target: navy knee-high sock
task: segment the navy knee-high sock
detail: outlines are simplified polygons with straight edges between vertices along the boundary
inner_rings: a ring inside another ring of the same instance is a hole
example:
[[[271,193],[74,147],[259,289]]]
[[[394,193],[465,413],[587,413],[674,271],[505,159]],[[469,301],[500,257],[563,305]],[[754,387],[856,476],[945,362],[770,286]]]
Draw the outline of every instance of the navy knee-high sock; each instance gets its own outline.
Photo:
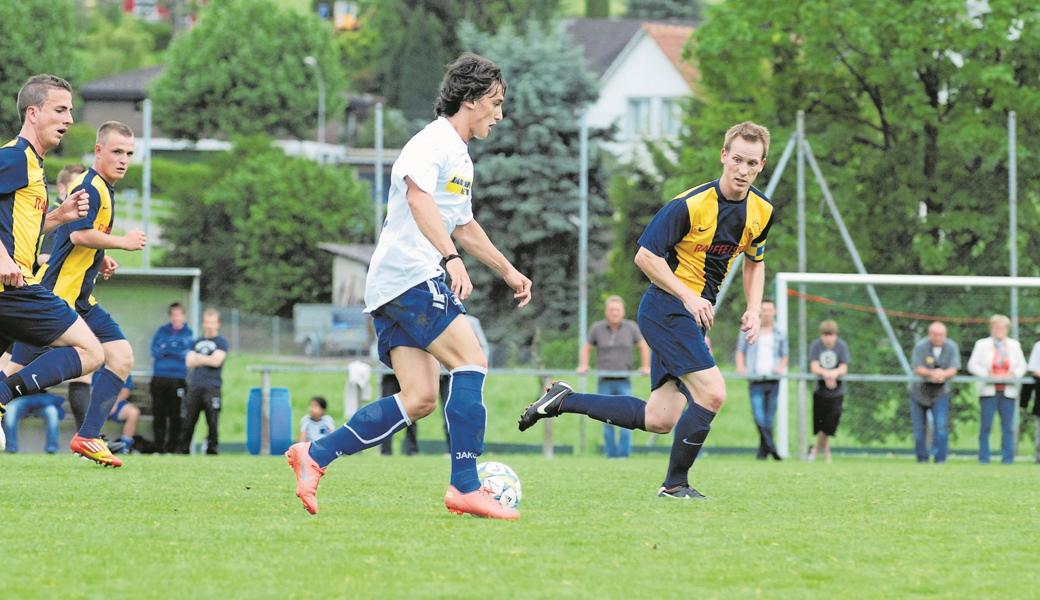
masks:
[[[580,393],[571,393],[564,398],[561,408],[561,412],[583,414],[600,421],[629,429],[645,430],[645,402],[632,396],[618,396]]]
[[[17,373],[0,382],[0,404],[4,404],[14,398],[26,395],[34,394],[68,379],[79,377],[82,373],[82,364],[76,349],[69,347],[59,347],[48,351],[27,365]]]
[[[96,438],[100,436],[101,430],[125,382],[109,369],[103,367],[94,378],[89,404],[85,413],[83,423],[79,430],[79,436],[86,438]]]
[[[688,473],[703,445],[710,430],[712,420],[717,414],[700,405],[692,402],[680,418],[674,429],[674,436],[666,478],[663,484],[666,488],[689,485],[688,478]]]
[[[397,395],[382,398],[363,407],[344,425],[323,438],[311,443],[309,453],[322,469],[341,455],[350,455],[379,444],[387,437],[411,423],[404,408]]]
[[[454,369],[451,373],[448,397],[444,408],[446,423],[450,434],[451,484],[464,495],[480,488],[480,483],[476,467],[476,459],[483,453],[486,422],[486,409],[483,403],[483,386],[486,372],[484,368],[476,366],[465,366]]]

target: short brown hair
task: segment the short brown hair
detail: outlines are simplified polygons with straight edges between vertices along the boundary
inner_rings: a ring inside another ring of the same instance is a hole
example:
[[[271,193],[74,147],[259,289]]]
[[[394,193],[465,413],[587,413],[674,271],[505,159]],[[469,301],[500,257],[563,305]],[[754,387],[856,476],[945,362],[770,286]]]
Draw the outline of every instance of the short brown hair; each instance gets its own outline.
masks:
[[[134,131],[127,125],[121,122],[115,121],[106,121],[100,125],[97,131],[96,140],[96,144],[103,144],[110,132],[114,132],[129,138],[134,138]]]
[[[825,320],[820,323],[820,328],[819,330],[821,335],[826,335],[830,334],[837,335],[839,330],[838,325],[835,320]]]
[[[203,317],[211,317],[211,316],[215,317],[220,318],[220,313],[217,309],[213,308],[207,308],[203,313]]]
[[[75,176],[85,172],[86,168],[79,164],[69,164],[62,168],[62,169],[57,176],[56,181],[56,185],[67,187],[71,182]]]
[[[764,148],[762,158],[767,158],[770,142],[770,133],[767,128],[750,121],[746,121],[737,124],[728,129],[725,135],[724,142],[724,149],[729,151],[733,140],[738,137],[752,143],[757,142],[761,142]]]
[[[72,88],[66,80],[50,74],[38,74],[29,78],[19,91],[17,98],[17,107],[20,117],[25,121],[27,109],[31,106],[41,107],[46,100],[49,89],[62,89],[71,92]]]

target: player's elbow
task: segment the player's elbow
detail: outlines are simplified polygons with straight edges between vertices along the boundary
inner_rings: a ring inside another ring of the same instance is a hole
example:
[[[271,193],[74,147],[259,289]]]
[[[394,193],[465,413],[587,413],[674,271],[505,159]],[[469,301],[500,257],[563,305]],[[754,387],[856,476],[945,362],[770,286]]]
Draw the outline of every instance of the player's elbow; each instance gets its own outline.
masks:
[[[81,246],[86,244],[86,230],[78,230],[80,231],[75,231],[70,234],[70,240],[73,245]]]
[[[654,255],[644,248],[645,247],[640,247],[635,256],[633,260],[634,263],[639,269],[644,270],[647,268],[649,258]]]

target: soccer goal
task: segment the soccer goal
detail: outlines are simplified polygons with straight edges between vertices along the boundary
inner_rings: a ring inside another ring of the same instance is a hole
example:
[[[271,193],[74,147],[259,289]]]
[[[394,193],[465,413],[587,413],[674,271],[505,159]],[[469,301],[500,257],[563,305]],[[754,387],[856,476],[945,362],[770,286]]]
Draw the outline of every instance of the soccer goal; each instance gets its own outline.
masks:
[[[1027,361],[1040,333],[1040,277],[1009,277],[810,273],[779,272],[775,277],[777,325],[789,339],[790,367],[786,384],[781,386],[778,402],[776,440],[782,455],[791,451],[790,428],[796,428],[794,454],[804,458],[811,441],[811,397],[815,378],[809,371],[809,347],[818,336],[820,322],[833,319],[850,351],[845,408],[837,438],[832,443],[839,449],[884,452],[912,448],[908,384],[917,379],[909,365],[914,345],[926,336],[930,323],[937,320],[946,324],[949,339],[957,343],[961,353],[961,374],[954,381],[951,411],[951,443],[965,451],[975,448],[978,429],[978,403],[974,384],[979,379],[967,375],[966,366],[975,341],[988,336],[990,317],[998,313],[1011,318],[1010,337],[1020,342]],[[795,415],[788,408],[794,403]]]

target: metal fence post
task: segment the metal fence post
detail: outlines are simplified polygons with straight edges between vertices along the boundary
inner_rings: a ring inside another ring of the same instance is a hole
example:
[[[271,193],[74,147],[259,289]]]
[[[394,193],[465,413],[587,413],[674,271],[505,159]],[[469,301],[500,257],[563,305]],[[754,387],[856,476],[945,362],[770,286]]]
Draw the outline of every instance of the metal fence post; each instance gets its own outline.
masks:
[[[280,317],[274,316],[272,319],[272,350],[274,355],[280,355]]]
[[[231,308],[231,348],[233,352],[238,353],[240,350],[240,313],[238,308]]]
[[[262,393],[262,402],[261,409],[262,413],[261,432],[261,444],[260,455],[270,454],[270,439],[269,424],[270,406],[271,384],[271,370],[263,370],[261,375],[262,377],[262,383],[261,387]]]
[[[554,455],[553,433],[552,428],[553,419],[543,419],[543,457],[547,459],[552,459]],[[538,391],[540,396],[546,387],[551,384],[551,377],[543,376],[538,379],[540,384]]]

